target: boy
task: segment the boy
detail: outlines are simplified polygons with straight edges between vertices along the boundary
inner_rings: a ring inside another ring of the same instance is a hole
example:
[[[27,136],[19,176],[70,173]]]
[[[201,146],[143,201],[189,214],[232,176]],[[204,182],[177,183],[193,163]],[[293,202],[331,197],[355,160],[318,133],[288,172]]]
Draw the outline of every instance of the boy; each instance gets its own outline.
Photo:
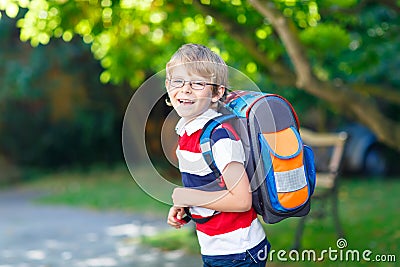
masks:
[[[190,211],[193,218],[210,219],[203,223],[195,223],[204,266],[265,266],[265,258],[269,245],[262,227],[252,206],[252,198],[248,179],[244,167],[244,151],[240,140],[230,125],[224,124],[215,130],[212,136],[213,144],[212,149],[215,162],[222,175],[218,180],[202,157],[199,140],[202,128],[210,119],[220,115],[216,110],[221,100],[225,97],[228,80],[228,67],[222,59],[205,46],[193,44],[185,44],[171,58],[166,67],[166,87],[171,104],[181,118],[176,127],[176,131],[179,136],[177,155],[183,183],[185,187],[175,189],[172,196],[174,205],[170,210],[168,216],[168,224],[178,229],[183,225],[181,218],[185,215],[184,207],[190,207]]]

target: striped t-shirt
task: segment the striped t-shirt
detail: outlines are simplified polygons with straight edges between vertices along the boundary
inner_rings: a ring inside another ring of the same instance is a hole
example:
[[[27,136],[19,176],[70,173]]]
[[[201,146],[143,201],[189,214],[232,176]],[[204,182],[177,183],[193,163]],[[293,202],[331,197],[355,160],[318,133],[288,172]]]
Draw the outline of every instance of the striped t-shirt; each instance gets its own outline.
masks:
[[[241,255],[250,249],[254,248],[265,240],[265,233],[257,217],[256,213],[252,207],[249,211],[243,212],[220,212],[213,216],[211,220],[203,224],[196,223],[197,234],[202,255],[209,256],[216,256],[219,258],[236,259],[237,255]],[[179,162],[179,167],[182,177],[183,185],[186,187],[195,188],[206,191],[217,191],[226,189],[223,179],[217,180],[202,156],[199,139],[203,127],[209,120],[221,114],[211,109],[210,109],[193,120],[187,122],[184,118],[178,122],[176,129],[179,136],[179,145],[176,152]],[[222,171],[230,162],[237,162],[244,163],[245,158],[242,144],[238,136],[230,125],[222,125],[214,131],[211,138],[213,156],[218,169]],[[214,214],[216,211],[201,207],[191,207],[191,212],[194,217],[208,217]]]

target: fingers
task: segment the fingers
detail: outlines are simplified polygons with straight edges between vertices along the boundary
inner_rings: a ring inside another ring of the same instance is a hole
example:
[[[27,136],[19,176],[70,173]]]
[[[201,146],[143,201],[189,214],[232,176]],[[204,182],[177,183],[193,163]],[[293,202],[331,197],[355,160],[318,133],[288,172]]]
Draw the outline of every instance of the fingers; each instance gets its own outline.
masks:
[[[168,214],[167,223],[168,224],[172,227],[177,228],[175,229],[180,229],[185,223],[182,221],[181,220],[185,213],[183,208],[171,207],[171,208]]]
[[[169,218],[167,223],[172,227],[174,227],[176,229],[180,229],[183,225],[183,224],[179,222],[174,220],[174,218]]]
[[[178,220],[182,220],[182,219],[185,215],[186,213],[184,209],[185,208],[179,208],[177,209],[177,213],[176,217]]]

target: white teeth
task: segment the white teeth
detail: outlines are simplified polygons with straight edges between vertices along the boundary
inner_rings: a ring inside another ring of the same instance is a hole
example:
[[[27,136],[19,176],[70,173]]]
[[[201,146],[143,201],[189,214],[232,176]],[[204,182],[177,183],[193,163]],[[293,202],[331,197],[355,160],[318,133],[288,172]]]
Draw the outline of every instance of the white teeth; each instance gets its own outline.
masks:
[[[189,100],[182,99],[178,101],[181,103],[195,103],[193,101]]]

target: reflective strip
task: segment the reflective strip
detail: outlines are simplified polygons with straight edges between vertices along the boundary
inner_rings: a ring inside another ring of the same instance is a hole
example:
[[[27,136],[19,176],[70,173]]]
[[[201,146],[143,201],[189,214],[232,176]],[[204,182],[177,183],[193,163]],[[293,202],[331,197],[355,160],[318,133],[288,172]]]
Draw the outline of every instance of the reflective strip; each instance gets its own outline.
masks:
[[[305,173],[304,169],[304,165],[300,167],[289,171],[281,172],[274,172],[277,191],[277,192],[281,193],[286,192],[292,192],[300,189],[307,185]]]

